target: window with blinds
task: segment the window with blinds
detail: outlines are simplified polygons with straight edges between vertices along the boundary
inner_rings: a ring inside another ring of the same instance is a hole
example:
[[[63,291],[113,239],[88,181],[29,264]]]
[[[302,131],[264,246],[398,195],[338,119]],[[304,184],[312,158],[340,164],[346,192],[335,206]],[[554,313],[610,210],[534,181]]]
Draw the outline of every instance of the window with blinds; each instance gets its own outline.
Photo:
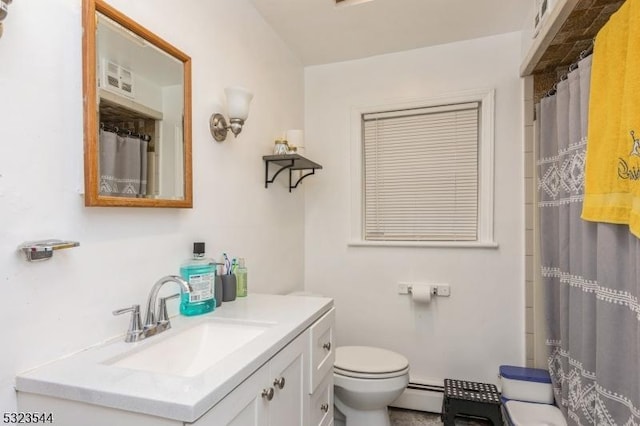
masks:
[[[432,107],[362,114],[364,240],[372,241],[478,241],[479,134],[481,102],[468,102]]]

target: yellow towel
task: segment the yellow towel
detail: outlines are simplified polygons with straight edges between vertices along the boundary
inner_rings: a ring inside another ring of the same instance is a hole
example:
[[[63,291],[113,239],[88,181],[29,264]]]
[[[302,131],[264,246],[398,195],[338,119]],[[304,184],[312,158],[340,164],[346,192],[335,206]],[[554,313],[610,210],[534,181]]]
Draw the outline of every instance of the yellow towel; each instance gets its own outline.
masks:
[[[582,218],[589,221],[628,224],[632,233],[640,238],[640,27],[640,0],[627,0],[597,35],[594,49],[589,106],[588,135],[585,170],[585,195],[583,205]]]
[[[621,135],[626,136],[628,150],[633,160],[629,165],[633,164],[637,174],[629,174],[629,184],[633,193],[629,222],[629,226],[633,234],[640,238],[640,0],[632,0],[628,2],[629,17],[628,26],[629,36],[627,54],[625,84],[621,131]]]

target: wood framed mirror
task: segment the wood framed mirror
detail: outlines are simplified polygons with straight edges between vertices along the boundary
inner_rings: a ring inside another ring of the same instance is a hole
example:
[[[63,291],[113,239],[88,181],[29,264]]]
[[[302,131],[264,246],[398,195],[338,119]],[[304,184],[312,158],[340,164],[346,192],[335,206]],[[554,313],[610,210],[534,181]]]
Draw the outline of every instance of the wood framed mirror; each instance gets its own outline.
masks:
[[[84,184],[85,184],[85,206],[167,207],[191,208],[193,204],[192,195],[191,112],[191,58],[183,52],[101,0],[83,0]]]

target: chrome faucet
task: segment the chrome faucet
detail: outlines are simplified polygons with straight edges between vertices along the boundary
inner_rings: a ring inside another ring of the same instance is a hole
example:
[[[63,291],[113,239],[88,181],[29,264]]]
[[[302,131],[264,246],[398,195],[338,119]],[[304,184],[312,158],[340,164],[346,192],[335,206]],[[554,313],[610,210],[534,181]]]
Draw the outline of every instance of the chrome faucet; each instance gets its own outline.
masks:
[[[113,315],[119,315],[128,312],[132,313],[130,325],[125,338],[125,342],[136,342],[164,331],[172,327],[171,326],[166,308],[166,301],[180,296],[180,292],[167,297],[161,298],[159,302],[157,301],[159,291],[164,284],[171,282],[177,283],[183,293],[190,294],[192,290],[190,284],[183,279],[177,276],[170,275],[163,277],[156,282],[151,289],[147,302],[147,308],[144,326],[141,325],[140,316],[140,306],[136,304],[130,307],[113,311]],[[155,310],[158,305],[158,311]]]

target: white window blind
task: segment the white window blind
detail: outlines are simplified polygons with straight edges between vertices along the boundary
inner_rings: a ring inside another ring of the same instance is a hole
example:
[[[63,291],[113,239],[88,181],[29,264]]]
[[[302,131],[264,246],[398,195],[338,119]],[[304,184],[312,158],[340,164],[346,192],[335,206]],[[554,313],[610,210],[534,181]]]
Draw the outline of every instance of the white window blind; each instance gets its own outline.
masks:
[[[478,241],[478,155],[480,102],[458,104],[406,110],[363,114],[364,184],[363,210],[364,214],[364,240],[380,241]]]

